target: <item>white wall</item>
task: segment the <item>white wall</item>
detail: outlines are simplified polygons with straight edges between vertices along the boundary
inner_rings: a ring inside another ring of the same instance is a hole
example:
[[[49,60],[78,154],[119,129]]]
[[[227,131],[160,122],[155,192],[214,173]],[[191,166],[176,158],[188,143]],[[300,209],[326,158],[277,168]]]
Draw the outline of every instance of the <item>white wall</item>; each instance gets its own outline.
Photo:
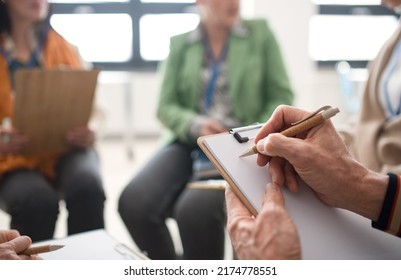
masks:
[[[341,100],[337,78],[334,70],[318,70],[314,62],[309,57],[308,47],[309,33],[309,20],[316,12],[316,6],[309,0],[255,0],[255,16],[267,18],[277,37],[280,44],[287,67],[296,95],[295,105],[310,110],[314,110],[323,105],[329,105],[343,107]],[[345,118],[345,114],[341,114],[335,119],[338,121]]]
[[[97,103],[99,108],[104,114],[104,118],[101,122],[101,133],[108,135],[117,136],[126,131],[134,132],[139,135],[154,135],[160,132],[161,126],[156,118],[156,108],[158,97],[159,82],[160,80],[157,73],[151,72],[107,72],[100,75],[97,95]]]
[[[313,110],[325,104],[342,107],[337,78],[333,70],[318,70],[308,54],[308,39],[309,19],[315,12],[316,7],[308,0],[242,0],[242,10],[245,17],[253,16],[267,18],[278,39],[296,95],[295,105],[309,110]],[[155,116],[156,105],[158,97],[159,78],[157,73],[142,72],[125,73],[119,78],[104,79],[99,88],[98,99],[100,106],[105,113],[104,130],[105,134],[119,134],[127,128],[127,122],[131,129],[140,135],[159,134],[161,127]],[[131,99],[127,103],[126,86],[118,84],[122,81],[129,82],[128,86],[131,90]],[[335,121],[339,122],[346,118],[346,114],[340,114]],[[125,108],[131,108],[131,115],[127,121]]]

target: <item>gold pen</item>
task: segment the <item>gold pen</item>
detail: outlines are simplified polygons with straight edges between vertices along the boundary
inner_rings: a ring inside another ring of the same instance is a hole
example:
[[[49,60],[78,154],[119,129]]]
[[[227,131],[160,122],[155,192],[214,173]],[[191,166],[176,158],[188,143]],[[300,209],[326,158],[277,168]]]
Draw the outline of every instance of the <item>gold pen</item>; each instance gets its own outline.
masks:
[[[310,129],[322,123],[326,120],[334,116],[339,112],[339,108],[332,108],[328,106],[325,106],[316,111],[303,120],[297,122],[287,129],[281,132],[282,135],[289,137],[293,137]],[[244,157],[259,153],[255,144],[251,148],[243,152],[239,157]],[[324,112],[318,113],[323,110]]]
[[[32,246],[22,252],[22,254],[29,255],[31,255],[45,253],[58,250],[64,247],[64,245],[56,245],[48,244],[46,245]]]

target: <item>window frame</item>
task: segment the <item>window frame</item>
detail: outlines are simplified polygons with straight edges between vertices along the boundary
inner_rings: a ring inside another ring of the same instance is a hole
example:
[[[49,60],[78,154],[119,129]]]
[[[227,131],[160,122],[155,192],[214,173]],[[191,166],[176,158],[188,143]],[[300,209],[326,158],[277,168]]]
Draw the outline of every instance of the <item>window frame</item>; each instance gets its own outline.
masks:
[[[132,21],[132,55],[131,59],[125,62],[93,62],[94,67],[110,71],[125,71],[129,70],[154,71],[160,61],[148,61],[141,58],[140,41],[140,20],[143,15],[154,14],[170,14],[189,13],[193,12],[194,3],[152,3],[142,2],[139,0],[131,0],[128,2],[110,2],[88,3],[84,2],[80,3],[51,3],[51,14],[78,14],[82,11],[90,11],[90,14],[130,14]]]
[[[317,15],[321,16],[340,15],[345,15],[356,16],[360,15],[362,16],[366,15],[379,16],[394,16],[398,18],[400,17],[395,12],[379,4],[375,5],[361,5],[363,4],[355,5],[326,4],[317,4],[318,10]],[[319,68],[331,68],[337,64],[340,60],[315,60]],[[366,68],[369,61],[365,60],[345,60],[354,68]]]

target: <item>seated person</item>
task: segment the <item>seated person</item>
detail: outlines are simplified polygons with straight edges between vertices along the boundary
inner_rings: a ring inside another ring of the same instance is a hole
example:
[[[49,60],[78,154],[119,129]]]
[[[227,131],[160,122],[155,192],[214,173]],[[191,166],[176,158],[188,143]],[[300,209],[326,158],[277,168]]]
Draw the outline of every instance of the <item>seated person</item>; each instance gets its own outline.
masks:
[[[401,66],[401,25],[383,47],[374,61],[370,64],[369,71],[369,75],[362,98],[361,111],[358,117],[357,123],[346,126],[339,126],[338,129],[345,141],[351,152],[356,158],[360,162],[365,165],[371,170],[385,174],[391,172],[401,174],[401,96],[401,84],[400,80]],[[396,11],[401,11],[401,0],[383,0],[383,4]]]
[[[45,154],[37,156],[25,156],[20,153],[21,149],[29,140],[26,135],[22,135],[9,125],[12,119],[13,101],[14,74],[18,69],[38,67],[48,68],[60,66],[78,69],[85,67],[76,49],[51,28],[49,21],[48,8],[48,0],[35,1],[37,7],[33,10],[31,1],[20,0],[0,2],[0,123],[8,124],[0,127],[0,208],[11,215],[11,228],[18,230],[22,234],[30,236],[33,241],[52,239],[59,210],[59,199],[65,200],[68,213],[68,234],[71,234],[104,227],[103,211],[105,196],[99,171],[97,154],[93,148],[94,140],[94,133],[87,127],[78,127],[66,135],[66,143],[71,146],[71,151],[64,154]]]
[[[158,118],[169,131],[164,141],[165,145],[148,163],[125,188],[120,197],[119,204],[119,212],[132,237],[139,248],[147,252],[151,259],[177,259],[171,236],[165,222],[166,218],[172,215],[177,221],[183,245],[185,259],[222,259],[224,255],[224,227],[225,223],[224,202],[224,191],[185,190],[186,185],[192,176],[193,153],[197,148],[196,140],[200,136],[224,132],[230,128],[265,121],[279,104],[288,104],[292,102],[293,95],[277,42],[272,32],[264,20],[240,20],[239,15],[239,0],[222,1],[208,0],[197,0],[196,4],[200,10],[201,21],[199,26],[191,32],[171,38],[170,53],[164,66],[164,73],[158,108]]]

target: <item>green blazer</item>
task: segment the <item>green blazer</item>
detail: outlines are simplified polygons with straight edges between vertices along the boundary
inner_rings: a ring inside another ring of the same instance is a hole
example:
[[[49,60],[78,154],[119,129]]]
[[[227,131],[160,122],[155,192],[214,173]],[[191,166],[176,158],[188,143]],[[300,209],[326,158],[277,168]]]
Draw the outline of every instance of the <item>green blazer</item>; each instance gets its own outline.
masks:
[[[244,125],[260,122],[265,122],[270,116],[276,107],[281,104],[291,104],[293,100],[293,94],[278,45],[274,35],[268,26],[266,20],[243,20],[240,25],[244,27],[244,31],[241,36],[234,32],[230,33],[227,59],[229,87],[229,93],[236,118]],[[164,141],[169,142],[177,140],[194,145],[189,135],[189,127],[193,118],[198,115],[197,106],[202,95],[201,71],[204,54],[203,43],[199,40],[191,40],[193,31],[172,38],[170,44],[170,53],[162,68],[163,76],[157,112],[157,116],[164,126],[169,130]]]

